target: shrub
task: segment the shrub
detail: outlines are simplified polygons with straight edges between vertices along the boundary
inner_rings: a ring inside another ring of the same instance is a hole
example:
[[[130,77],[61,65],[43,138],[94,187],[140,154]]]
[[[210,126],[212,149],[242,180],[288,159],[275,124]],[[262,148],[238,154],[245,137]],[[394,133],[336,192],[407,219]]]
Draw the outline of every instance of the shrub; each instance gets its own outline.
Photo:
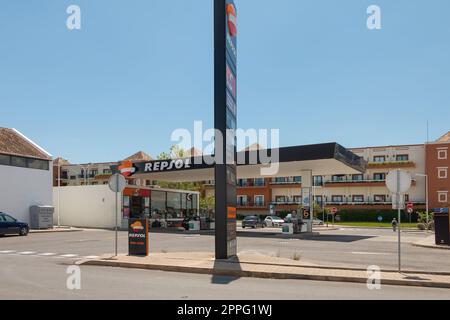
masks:
[[[423,231],[426,230],[425,224],[423,223],[418,223],[417,225],[418,229]]]
[[[382,222],[391,222],[394,218],[398,218],[398,210],[378,209],[343,209],[338,212],[342,222],[378,222],[378,218],[380,215],[383,219]],[[402,221],[409,221],[409,215],[402,210],[401,217]],[[417,214],[413,212],[411,219],[413,222],[417,222]]]

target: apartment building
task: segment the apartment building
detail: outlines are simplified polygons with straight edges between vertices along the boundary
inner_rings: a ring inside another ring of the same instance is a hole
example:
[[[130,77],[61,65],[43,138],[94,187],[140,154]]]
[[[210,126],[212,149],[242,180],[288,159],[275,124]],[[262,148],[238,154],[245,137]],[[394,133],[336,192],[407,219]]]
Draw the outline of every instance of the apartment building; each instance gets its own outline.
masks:
[[[60,185],[63,186],[99,185],[103,185],[107,184],[112,174],[111,170],[111,166],[119,164],[116,162],[91,163],[79,164],[72,164],[68,161],[61,158],[56,158],[53,163],[54,174],[53,175],[53,185],[58,187],[58,181],[60,178]],[[148,161],[153,159],[149,155],[144,152],[140,151],[124,159],[124,161]],[[148,181],[139,179],[129,179],[128,183],[131,185],[144,186],[148,186],[152,185],[152,181]]]
[[[431,175],[430,170],[434,170],[436,179],[430,179],[430,193],[434,193],[434,198],[430,196],[430,209],[441,206],[448,202],[449,178],[447,172],[449,165],[449,159],[444,151],[450,146],[449,135],[429,145],[422,144],[389,146],[365,147],[349,149],[355,154],[364,158],[368,163],[367,171],[361,174],[347,175],[338,173],[330,176],[313,176],[313,187],[314,198],[317,204],[323,207],[336,207],[340,209],[392,209],[392,203],[391,195],[385,184],[387,174],[394,169],[402,169],[408,171],[413,179],[412,187],[404,199],[408,202],[413,203],[415,209],[426,209],[426,182],[425,173]],[[239,179],[237,189],[238,214],[263,214],[287,212],[297,210],[302,201],[301,191],[302,183],[300,176],[286,177],[245,179]],[[205,196],[214,195],[214,182],[210,181],[205,187]]]
[[[450,207],[450,198],[449,194],[450,186],[450,177],[449,173],[450,161],[450,131],[437,140],[426,145],[426,172],[429,182],[429,196],[430,208],[446,208]]]

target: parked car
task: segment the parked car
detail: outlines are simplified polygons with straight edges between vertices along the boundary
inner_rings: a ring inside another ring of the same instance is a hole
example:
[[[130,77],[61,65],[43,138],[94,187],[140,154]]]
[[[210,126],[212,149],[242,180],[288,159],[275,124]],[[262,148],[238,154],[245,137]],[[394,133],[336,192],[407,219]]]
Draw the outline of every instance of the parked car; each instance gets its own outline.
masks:
[[[29,230],[29,226],[27,223],[21,222],[14,218],[10,215],[2,212],[0,212],[0,235],[4,235],[17,234],[21,236],[25,236],[28,235]]]
[[[242,222],[242,228],[244,228],[244,229],[248,227],[251,228],[264,228],[265,224],[264,223],[259,217],[255,216],[246,216]]]
[[[317,218],[316,217],[313,221],[313,224],[316,225],[324,225],[324,222],[321,220]]]
[[[264,221],[266,227],[277,227],[282,226],[282,225],[285,221],[281,218],[277,216],[267,216]]]

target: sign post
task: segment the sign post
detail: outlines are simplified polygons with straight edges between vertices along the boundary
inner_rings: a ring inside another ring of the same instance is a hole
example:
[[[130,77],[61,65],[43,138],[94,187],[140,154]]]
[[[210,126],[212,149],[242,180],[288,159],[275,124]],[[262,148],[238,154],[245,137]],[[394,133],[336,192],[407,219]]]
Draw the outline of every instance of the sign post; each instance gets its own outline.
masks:
[[[386,179],[386,185],[387,187],[393,195],[392,199],[393,199],[392,207],[398,209],[398,271],[401,272],[401,216],[401,210],[404,203],[404,194],[410,189],[412,181],[410,174],[405,171],[396,169],[390,172],[389,173]]]
[[[236,190],[236,140],[237,102],[237,30],[236,21],[237,17],[236,10],[233,0],[214,0],[214,122],[216,135],[215,140],[215,211],[216,219],[215,234],[215,253],[216,259],[225,259],[235,256],[237,252],[236,227],[236,209],[237,205]]]
[[[115,256],[119,255],[118,254],[118,194],[123,192],[126,186],[126,180],[122,174],[116,173],[109,178],[108,184],[111,191],[115,192]]]

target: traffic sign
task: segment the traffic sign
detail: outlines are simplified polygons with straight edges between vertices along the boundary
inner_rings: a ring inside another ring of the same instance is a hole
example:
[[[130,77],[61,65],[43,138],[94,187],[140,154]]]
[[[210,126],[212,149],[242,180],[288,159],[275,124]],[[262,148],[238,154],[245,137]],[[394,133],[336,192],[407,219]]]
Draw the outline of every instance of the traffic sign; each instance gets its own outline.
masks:
[[[412,180],[411,175],[407,172],[406,171],[397,169],[397,170],[390,171],[386,179],[386,185],[390,192],[393,193],[403,194],[409,190],[411,186],[412,182]]]
[[[109,179],[108,184],[111,191],[116,192],[122,192],[125,188],[127,184],[126,180],[122,174],[113,174]]]
[[[332,215],[333,214],[336,214],[338,211],[339,210],[335,207],[334,206],[331,210]]]

